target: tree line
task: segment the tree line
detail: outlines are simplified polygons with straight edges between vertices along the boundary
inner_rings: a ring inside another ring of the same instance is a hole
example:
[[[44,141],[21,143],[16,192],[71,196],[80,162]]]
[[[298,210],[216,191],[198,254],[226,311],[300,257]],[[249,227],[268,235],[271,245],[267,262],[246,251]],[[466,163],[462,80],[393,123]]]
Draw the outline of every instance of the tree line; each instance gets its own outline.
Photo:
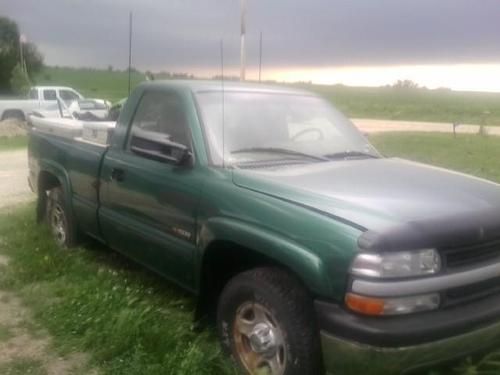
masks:
[[[26,93],[34,79],[36,73],[42,69],[43,65],[43,57],[34,43],[22,40],[19,28],[16,22],[6,17],[0,16],[0,93],[5,94],[12,94],[10,93],[22,94]]]

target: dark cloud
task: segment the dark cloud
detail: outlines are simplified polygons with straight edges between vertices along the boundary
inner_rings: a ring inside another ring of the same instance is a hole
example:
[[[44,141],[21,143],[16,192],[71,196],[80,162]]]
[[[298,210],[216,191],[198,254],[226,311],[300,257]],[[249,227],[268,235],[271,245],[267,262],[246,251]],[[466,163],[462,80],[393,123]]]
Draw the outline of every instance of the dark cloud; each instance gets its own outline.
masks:
[[[500,3],[496,0],[301,0],[248,0],[247,35],[249,64],[257,64],[259,31],[264,34],[264,62],[267,67],[305,67],[341,65],[384,65],[407,64],[496,62],[500,60]],[[0,12],[17,20],[25,34],[40,45],[49,64],[68,65],[105,66],[109,64],[119,67],[125,66],[127,59],[128,10],[134,11],[134,65],[143,69],[187,70],[192,69],[217,69],[219,62],[219,40],[224,37],[226,64],[236,66],[239,60],[239,0],[144,0],[138,1],[84,0],[0,0]]]

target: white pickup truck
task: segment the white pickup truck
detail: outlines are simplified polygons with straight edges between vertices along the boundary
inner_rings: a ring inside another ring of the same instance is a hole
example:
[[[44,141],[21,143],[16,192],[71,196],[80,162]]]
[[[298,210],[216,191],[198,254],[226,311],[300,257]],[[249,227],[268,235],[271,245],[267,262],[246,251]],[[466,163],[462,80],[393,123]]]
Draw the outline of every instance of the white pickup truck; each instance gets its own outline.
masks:
[[[68,105],[76,100],[83,99],[83,96],[72,88],[60,86],[35,86],[30,89],[27,99],[0,100],[0,120],[4,120],[9,118],[13,118],[22,120],[26,120],[29,114],[35,111],[48,109],[52,107],[56,104],[58,99],[60,99]]]

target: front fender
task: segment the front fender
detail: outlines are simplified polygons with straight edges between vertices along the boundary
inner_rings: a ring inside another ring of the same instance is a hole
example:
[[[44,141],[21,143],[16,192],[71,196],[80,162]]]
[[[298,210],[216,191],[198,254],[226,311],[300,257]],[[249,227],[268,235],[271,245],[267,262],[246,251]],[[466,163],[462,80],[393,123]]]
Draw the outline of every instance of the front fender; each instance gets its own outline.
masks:
[[[206,249],[214,240],[231,242],[249,249],[269,258],[291,270],[314,294],[323,295],[332,295],[331,287],[323,261],[310,250],[296,242],[279,234],[253,224],[230,218],[217,217],[208,219],[200,228],[198,246],[202,253],[199,259],[203,259]],[[199,261],[199,269],[201,269],[203,261]]]

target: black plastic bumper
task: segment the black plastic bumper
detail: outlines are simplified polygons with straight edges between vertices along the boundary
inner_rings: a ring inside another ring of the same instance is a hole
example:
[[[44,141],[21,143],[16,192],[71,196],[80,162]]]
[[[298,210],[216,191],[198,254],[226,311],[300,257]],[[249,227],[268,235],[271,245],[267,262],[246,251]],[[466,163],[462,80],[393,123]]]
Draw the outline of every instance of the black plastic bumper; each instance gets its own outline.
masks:
[[[319,301],[315,302],[317,320],[321,331],[345,339],[359,343],[381,347],[397,347],[418,345],[444,339],[469,332],[492,324],[500,321],[500,295],[495,296],[446,309],[423,313],[402,316],[384,317],[368,317],[350,312],[335,304]]]

